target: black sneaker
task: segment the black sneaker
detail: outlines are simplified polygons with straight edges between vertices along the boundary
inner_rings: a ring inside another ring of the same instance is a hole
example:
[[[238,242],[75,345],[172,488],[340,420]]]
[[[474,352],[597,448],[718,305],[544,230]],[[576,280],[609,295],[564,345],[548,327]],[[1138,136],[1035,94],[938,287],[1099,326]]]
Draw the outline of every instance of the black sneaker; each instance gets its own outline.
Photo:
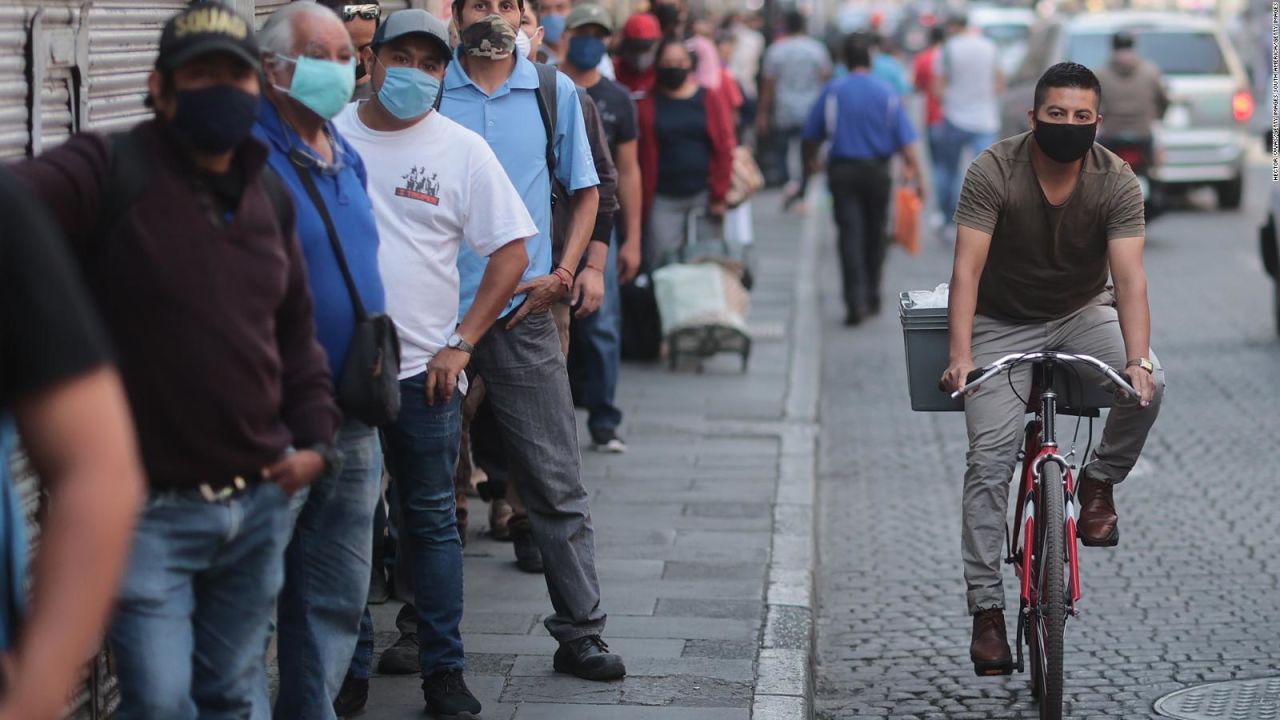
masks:
[[[621,680],[626,674],[625,666],[620,656],[609,652],[608,646],[599,635],[592,635],[567,642],[561,643],[554,657],[554,668],[557,672],[574,675],[583,679],[597,681]]]
[[[481,705],[467,687],[461,670],[454,669],[438,671],[424,679],[422,685],[427,712],[434,714],[439,720],[480,720]]]
[[[543,573],[544,567],[540,550],[533,537],[530,522],[527,515],[515,515],[508,522],[509,532],[515,554],[517,566],[526,573],[537,574]]]
[[[625,443],[614,431],[592,432],[592,449],[600,453],[613,454],[622,454],[627,451],[627,447]]]
[[[369,690],[369,680],[355,677],[348,673],[338,695],[333,704],[335,714],[340,718],[355,716],[364,710],[368,700]]]

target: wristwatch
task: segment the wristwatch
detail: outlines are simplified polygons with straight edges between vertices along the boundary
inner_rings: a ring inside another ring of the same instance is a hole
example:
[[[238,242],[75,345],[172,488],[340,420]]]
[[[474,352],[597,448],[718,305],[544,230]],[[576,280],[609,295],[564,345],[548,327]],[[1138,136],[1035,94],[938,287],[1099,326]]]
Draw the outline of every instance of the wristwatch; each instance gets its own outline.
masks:
[[[1150,360],[1144,357],[1130,360],[1126,363],[1126,368],[1131,367],[1139,367],[1150,374],[1154,373],[1154,365]]]
[[[308,448],[321,456],[324,461],[324,474],[329,475],[336,471],[341,465],[344,457],[343,454],[336,446],[324,443],[318,443]]]
[[[475,349],[473,345],[465,340],[461,335],[455,332],[447,340],[446,345],[448,348],[460,350],[469,354],[473,354]]]

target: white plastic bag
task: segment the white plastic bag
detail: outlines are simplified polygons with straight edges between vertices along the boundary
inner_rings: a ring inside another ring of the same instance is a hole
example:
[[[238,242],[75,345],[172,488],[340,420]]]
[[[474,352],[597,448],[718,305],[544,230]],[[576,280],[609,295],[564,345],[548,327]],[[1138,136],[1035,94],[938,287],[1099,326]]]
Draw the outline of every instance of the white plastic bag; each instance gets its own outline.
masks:
[[[749,295],[733,272],[716,262],[678,263],[665,266],[651,273],[664,336],[686,328],[719,325],[747,332],[745,316],[749,302]]]
[[[911,308],[921,309],[934,308],[948,308],[949,294],[949,287],[948,283],[942,283],[933,290],[913,291],[908,291],[908,299]]]

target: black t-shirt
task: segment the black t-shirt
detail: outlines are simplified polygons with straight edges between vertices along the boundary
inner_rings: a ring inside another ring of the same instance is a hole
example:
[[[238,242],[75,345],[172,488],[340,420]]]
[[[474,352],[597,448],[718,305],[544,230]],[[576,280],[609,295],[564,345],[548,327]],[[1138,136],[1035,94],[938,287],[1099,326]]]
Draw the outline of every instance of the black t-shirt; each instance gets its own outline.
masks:
[[[108,356],[105,340],[63,238],[40,202],[8,171],[0,167],[0,218],[5,218],[0,233],[0,409],[7,408],[23,396],[50,387],[106,363]]]
[[[658,175],[657,194],[670,197],[689,197],[707,191],[712,148],[706,109],[705,90],[699,89],[695,95],[685,99],[672,98],[660,92],[656,96],[656,136],[658,151]]]
[[[597,106],[604,126],[609,147],[616,160],[618,144],[634,141],[638,139],[637,110],[629,92],[615,82],[602,77],[598,83],[586,90]]]

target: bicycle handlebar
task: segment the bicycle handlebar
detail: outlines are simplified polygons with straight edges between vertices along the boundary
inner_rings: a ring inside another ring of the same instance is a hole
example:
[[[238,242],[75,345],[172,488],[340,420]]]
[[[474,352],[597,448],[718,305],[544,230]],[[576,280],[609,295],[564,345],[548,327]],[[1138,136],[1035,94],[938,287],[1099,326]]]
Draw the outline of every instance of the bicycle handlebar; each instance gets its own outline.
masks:
[[[1122,375],[1107,364],[1093,357],[1057,352],[1042,351],[1007,355],[988,366],[972,371],[967,378],[964,387],[950,395],[952,399],[958,399],[967,393],[973,391],[992,378],[1020,364],[1050,360],[1061,362],[1082,364],[1092,367],[1100,372],[1119,389],[1132,397],[1138,397],[1138,393]]]

